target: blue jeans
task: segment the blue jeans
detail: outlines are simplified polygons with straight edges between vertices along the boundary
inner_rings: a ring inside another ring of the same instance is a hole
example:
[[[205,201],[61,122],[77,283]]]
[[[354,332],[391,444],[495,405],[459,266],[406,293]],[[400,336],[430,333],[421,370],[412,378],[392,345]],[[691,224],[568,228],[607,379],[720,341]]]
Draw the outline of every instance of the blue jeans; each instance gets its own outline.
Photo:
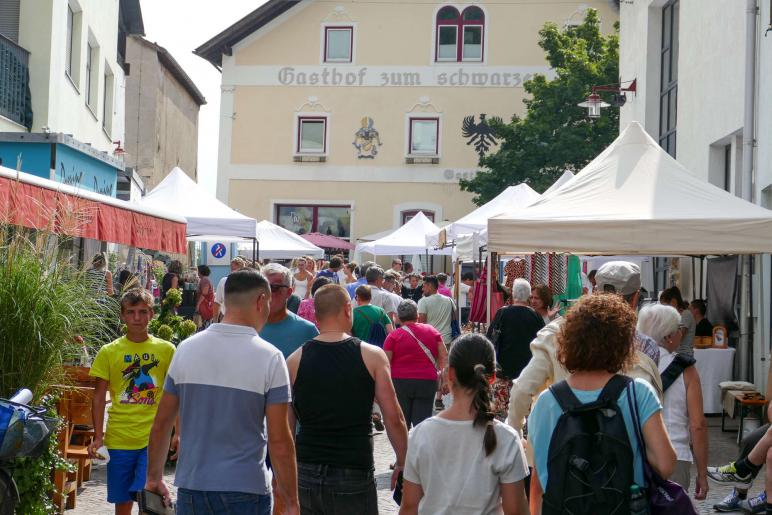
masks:
[[[301,515],[378,515],[376,484],[373,470],[338,468],[325,465],[304,463],[298,462],[298,489]]]
[[[271,515],[272,507],[271,496],[236,492],[215,492],[191,490],[180,488],[177,493],[177,515]]]

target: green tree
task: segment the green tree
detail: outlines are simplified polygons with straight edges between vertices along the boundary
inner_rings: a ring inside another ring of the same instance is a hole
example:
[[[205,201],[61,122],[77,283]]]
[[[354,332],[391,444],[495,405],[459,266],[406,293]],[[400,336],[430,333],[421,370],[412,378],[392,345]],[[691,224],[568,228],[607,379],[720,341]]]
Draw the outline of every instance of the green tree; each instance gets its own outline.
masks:
[[[612,34],[602,35],[600,28],[600,21],[596,10],[589,9],[581,25],[561,29],[550,21],[541,28],[539,45],[546,53],[547,62],[557,75],[552,81],[539,74],[523,85],[530,98],[525,99],[526,113],[524,117],[513,116],[510,123],[494,126],[500,145],[497,151],[481,158],[479,164],[481,169],[473,179],[460,181],[461,189],[475,193],[474,202],[480,205],[492,199],[508,186],[524,182],[538,191],[544,191],[566,170],[579,171],[613,141],[618,134],[619,112],[617,108],[605,109],[602,118],[591,120],[586,117],[586,109],[576,106],[587,97],[593,85],[613,84],[619,81],[619,48],[618,23]]]

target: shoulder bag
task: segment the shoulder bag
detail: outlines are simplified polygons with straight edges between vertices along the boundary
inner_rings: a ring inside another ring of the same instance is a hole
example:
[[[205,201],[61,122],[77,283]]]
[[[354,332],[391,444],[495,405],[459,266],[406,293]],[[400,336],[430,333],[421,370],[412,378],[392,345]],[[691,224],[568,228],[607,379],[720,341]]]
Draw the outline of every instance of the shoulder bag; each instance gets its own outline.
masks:
[[[408,326],[404,325],[401,328],[405,330],[409,334],[413,337],[423,351],[429,359],[439,375],[441,373],[436,360],[431,352],[424,344],[412,331]]]
[[[664,479],[657,474],[648,462],[645,443],[643,438],[634,381],[628,387],[628,404],[633,422],[637,441],[643,462],[644,478],[646,483],[645,487],[649,508],[649,514],[654,515],[698,515],[688,495],[682,486],[672,481]]]

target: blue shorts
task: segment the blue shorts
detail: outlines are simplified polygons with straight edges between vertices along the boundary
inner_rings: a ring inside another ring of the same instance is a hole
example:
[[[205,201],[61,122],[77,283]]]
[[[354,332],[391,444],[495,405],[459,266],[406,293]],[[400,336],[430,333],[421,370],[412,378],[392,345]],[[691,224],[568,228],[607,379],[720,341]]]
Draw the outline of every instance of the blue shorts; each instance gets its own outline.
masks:
[[[147,448],[135,450],[128,450],[108,449],[110,460],[107,464],[107,499],[109,503],[118,504],[136,500],[136,494],[144,489],[146,480],[147,462]]]

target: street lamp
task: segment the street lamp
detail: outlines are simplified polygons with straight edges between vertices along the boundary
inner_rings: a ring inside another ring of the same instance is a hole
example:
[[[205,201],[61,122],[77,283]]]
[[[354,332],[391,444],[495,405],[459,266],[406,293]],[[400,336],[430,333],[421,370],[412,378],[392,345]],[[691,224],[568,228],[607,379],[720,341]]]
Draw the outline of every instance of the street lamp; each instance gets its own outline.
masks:
[[[593,93],[589,95],[586,101],[578,104],[579,107],[583,107],[588,109],[588,117],[594,119],[600,117],[601,113],[601,109],[611,105],[603,101],[599,95],[593,92]]]
[[[591,93],[584,102],[579,103],[578,106],[588,109],[588,118],[595,119],[600,117],[602,108],[613,106],[620,107],[626,103],[626,92],[631,92],[635,95],[637,88],[637,79],[630,81],[628,86],[622,88],[622,83],[618,84],[593,86]],[[600,91],[607,91],[614,92],[612,104],[604,102],[598,93]]]

